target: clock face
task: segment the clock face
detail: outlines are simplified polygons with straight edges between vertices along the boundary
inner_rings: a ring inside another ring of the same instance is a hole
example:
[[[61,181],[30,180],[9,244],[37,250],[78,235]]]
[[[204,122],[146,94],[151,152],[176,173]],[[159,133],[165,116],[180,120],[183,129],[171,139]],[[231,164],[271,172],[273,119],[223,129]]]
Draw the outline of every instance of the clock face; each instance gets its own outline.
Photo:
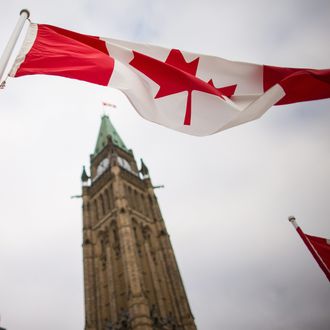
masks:
[[[137,174],[132,168],[129,162],[125,159],[121,157],[118,157],[117,160],[118,160],[118,164],[119,166],[127,171],[128,171],[136,176],[138,176],[138,172]]]
[[[131,169],[131,167],[127,160],[123,158],[119,157],[118,158],[118,162],[119,166],[120,166],[125,169],[129,171],[133,171]]]
[[[94,179],[98,178],[98,177],[102,174],[109,168],[110,162],[108,158],[106,158],[102,160],[97,167],[96,172],[95,178]]]

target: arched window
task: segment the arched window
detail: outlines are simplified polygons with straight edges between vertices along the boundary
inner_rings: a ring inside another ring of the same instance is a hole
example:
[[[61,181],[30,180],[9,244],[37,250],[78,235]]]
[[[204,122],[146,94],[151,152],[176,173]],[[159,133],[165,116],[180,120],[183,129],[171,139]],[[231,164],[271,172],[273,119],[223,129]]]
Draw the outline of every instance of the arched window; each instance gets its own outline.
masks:
[[[145,225],[141,225],[142,227],[142,231],[143,237],[144,239],[149,241],[151,236],[151,231],[149,227],[150,226]]]
[[[132,191],[131,193],[131,187],[129,186],[127,186],[127,198],[129,207],[132,207],[132,202],[131,195]]]
[[[134,195],[134,189],[131,189],[130,191],[130,195],[131,205],[133,209],[136,209],[136,201]]]
[[[102,194],[100,194],[99,199],[100,211],[100,215],[99,213],[100,217],[101,217],[105,215],[105,210],[104,199]]]
[[[143,193],[142,192],[140,196],[141,198],[141,203],[142,213],[145,215],[149,215],[148,213],[148,209],[145,202],[145,198]]]
[[[134,218],[132,221],[133,229],[133,231],[136,243],[138,243],[139,239],[138,238],[137,230],[138,224]]]
[[[115,221],[112,221],[110,227],[110,235],[111,245],[114,250],[116,256],[118,257],[120,254],[120,245],[119,238],[118,234],[117,225]]]
[[[98,204],[96,198],[94,202],[94,207],[95,219],[98,220],[99,219]]]
[[[91,224],[91,218],[92,220],[91,215],[91,207],[89,202],[88,202],[85,207],[86,212],[87,214],[88,222],[88,226],[92,225]]]
[[[112,184],[110,184],[108,192],[109,192],[108,196],[109,200],[109,206],[111,210],[113,209],[115,204],[114,203],[113,187]]]
[[[145,212],[144,213],[144,208],[142,196],[142,193],[138,193],[139,203],[139,208],[141,213],[144,214]]]
[[[145,211],[146,216],[150,217],[151,215],[150,207],[148,203],[147,199],[145,195],[142,195],[142,198]]]
[[[141,212],[141,208],[140,197],[139,193],[135,190],[134,191],[134,197],[136,205],[136,210],[140,212]]]
[[[150,216],[155,217],[154,209],[153,208],[153,204],[152,197],[149,195],[148,197],[150,208],[149,207],[151,214],[152,215]]]
[[[110,207],[109,192],[107,188],[104,193],[104,199],[105,209],[106,211],[110,211]]]

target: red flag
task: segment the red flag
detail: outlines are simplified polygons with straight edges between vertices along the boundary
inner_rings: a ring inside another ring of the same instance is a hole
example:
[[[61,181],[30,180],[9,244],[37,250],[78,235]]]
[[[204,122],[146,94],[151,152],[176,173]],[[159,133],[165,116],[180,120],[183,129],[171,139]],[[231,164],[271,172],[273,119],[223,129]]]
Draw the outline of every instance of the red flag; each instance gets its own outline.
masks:
[[[151,121],[185,133],[199,136],[212,134],[237,125],[259,118],[274,104],[285,104],[326,98],[330,98],[330,69],[321,70],[302,68],[285,68],[231,61],[216,57],[155,46],[85,35],[48,25],[38,24],[31,24],[20,53],[17,58],[10,73],[12,77],[37,74],[54,75],[77,79],[118,89],[125,93],[138,113],[145,118]]]
[[[324,238],[308,235],[303,232],[296,222],[294,217],[289,217],[289,220],[293,225],[309,250],[325,274],[330,282],[330,240]]]

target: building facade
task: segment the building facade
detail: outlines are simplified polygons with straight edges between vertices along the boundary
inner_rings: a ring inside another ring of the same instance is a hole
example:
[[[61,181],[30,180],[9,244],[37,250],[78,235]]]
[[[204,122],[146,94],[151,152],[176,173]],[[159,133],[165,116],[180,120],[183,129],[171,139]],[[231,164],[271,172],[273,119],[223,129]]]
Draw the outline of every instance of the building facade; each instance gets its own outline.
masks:
[[[82,174],[83,222],[83,253],[85,304],[85,330],[125,329],[140,330],[163,329],[174,330],[192,330],[196,328],[167,230],[161,214],[148,169],[141,159],[141,169],[139,171],[132,150],[128,149],[112,124],[108,116],[103,116],[95,150],[90,159],[90,178],[84,169]]]

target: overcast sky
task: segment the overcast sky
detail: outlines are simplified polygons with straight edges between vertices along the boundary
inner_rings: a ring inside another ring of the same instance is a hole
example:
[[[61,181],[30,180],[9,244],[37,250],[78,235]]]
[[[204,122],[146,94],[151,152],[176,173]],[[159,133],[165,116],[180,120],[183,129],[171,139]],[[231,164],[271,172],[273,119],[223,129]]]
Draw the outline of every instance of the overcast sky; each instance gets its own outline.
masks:
[[[106,101],[117,104],[117,109],[109,110],[110,117],[127,146],[133,149],[137,160],[142,157],[149,168],[154,184],[164,184],[166,188],[156,191],[173,245],[198,328],[202,330],[279,330],[327,330],[330,325],[330,284],[286,218],[293,213],[306,233],[330,238],[330,100],[325,100],[271,108],[261,119],[208,137],[201,138],[185,135],[148,122],[139,117],[122,94],[112,89],[58,77],[32,76],[8,80],[6,90],[0,90],[0,144],[1,148],[0,221],[0,325],[10,330],[82,330],[84,323],[83,292],[81,200],[69,197],[81,193],[80,177],[83,165],[89,165],[89,154],[93,152],[103,110],[101,102]],[[155,44],[242,61],[282,66],[324,68],[330,68],[330,2],[293,0],[261,1],[180,0],[98,1],[77,0],[65,1],[12,0],[0,2],[0,52],[4,49],[22,7],[31,10],[31,21],[51,24],[89,34]]]

